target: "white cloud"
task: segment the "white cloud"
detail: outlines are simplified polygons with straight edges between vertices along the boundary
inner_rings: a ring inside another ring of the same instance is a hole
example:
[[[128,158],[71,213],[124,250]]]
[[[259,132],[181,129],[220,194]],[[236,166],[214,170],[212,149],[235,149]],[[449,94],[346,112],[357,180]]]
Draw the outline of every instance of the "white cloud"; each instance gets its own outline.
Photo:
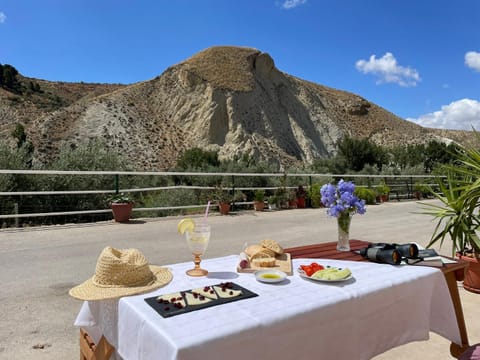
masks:
[[[470,51],[465,54],[465,65],[475,70],[480,72],[480,53],[474,51]]]
[[[396,83],[401,86],[407,87],[412,86],[416,86],[421,79],[419,74],[416,70],[409,67],[405,67],[398,65],[397,61],[392,53],[388,52],[382,57],[377,59],[375,55],[371,55],[368,61],[366,60],[358,60],[355,65],[357,70],[366,74],[370,73],[377,76],[377,84],[386,83]]]
[[[6,17],[5,13],[0,11],[0,24],[5,22],[7,17]]]
[[[285,0],[282,5],[282,8],[287,9],[291,9],[301,5],[307,2],[307,0]]]
[[[472,130],[472,127],[480,131],[480,102],[472,99],[462,99],[453,102],[448,105],[443,105],[439,111],[423,115],[416,119],[410,118],[406,119],[425,127],[447,129],[468,130]]]

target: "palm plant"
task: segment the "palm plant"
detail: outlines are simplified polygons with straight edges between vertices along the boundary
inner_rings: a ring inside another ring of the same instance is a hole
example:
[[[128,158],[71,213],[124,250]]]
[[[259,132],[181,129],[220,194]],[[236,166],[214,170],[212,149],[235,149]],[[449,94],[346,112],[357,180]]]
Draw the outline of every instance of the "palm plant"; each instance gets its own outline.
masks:
[[[440,177],[436,178],[439,190],[437,193],[430,187],[430,192],[444,204],[441,206],[427,204],[430,209],[425,212],[439,219],[431,240],[429,246],[440,240],[440,246],[444,242],[445,236],[449,235],[453,243],[452,254],[456,251],[463,255],[470,253],[478,257],[480,256],[480,240],[476,231],[480,228],[480,219],[478,210],[480,205],[480,151],[472,146],[456,147],[453,153],[454,163],[443,167],[447,173],[446,182]],[[480,134],[474,130],[478,140],[480,141]]]
[[[478,201],[471,200],[471,187],[474,183],[470,175],[460,174],[455,170],[448,168],[446,178],[440,177],[435,177],[439,190],[435,191],[430,186],[430,191],[434,197],[441,201],[443,205],[439,205],[428,203],[421,203],[424,207],[424,213],[432,216],[438,220],[431,239],[427,246],[428,248],[440,240],[440,246],[442,246],[447,235],[449,236],[452,242],[452,256],[457,252],[463,255],[469,252],[480,254],[480,240],[476,232],[480,225],[480,220],[476,211]]]

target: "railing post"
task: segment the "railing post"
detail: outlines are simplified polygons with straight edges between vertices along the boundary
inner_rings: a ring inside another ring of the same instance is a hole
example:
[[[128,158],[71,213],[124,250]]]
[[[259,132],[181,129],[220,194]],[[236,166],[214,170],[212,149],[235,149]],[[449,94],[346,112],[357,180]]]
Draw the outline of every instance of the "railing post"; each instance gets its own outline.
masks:
[[[312,177],[311,175],[307,178],[309,178],[309,189],[310,195],[312,194]],[[311,196],[309,196],[308,197],[308,202],[307,206],[310,208],[312,208],[312,201]]]
[[[19,213],[19,206],[17,202],[15,202],[14,205],[14,211],[15,215],[18,215]],[[15,227],[18,228],[19,228],[19,220],[18,216],[16,217],[15,218]]]
[[[410,177],[410,185],[409,194],[409,198],[413,198],[414,189],[413,178],[414,177]]]
[[[114,182],[115,186],[114,184],[115,188],[115,193],[118,194],[119,192],[119,174],[115,174],[115,180]]]
[[[236,176],[232,175],[232,211],[236,210],[235,209],[235,177]]]

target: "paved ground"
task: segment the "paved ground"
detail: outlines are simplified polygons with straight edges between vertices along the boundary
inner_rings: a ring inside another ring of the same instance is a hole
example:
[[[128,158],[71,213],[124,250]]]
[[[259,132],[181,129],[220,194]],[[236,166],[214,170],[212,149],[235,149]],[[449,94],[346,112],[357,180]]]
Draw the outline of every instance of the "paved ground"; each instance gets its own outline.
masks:
[[[68,289],[92,276],[97,258],[101,250],[108,245],[120,248],[135,247],[143,252],[152,264],[165,265],[177,262],[192,260],[185,242],[175,231],[179,217],[137,220],[127,224],[117,224],[112,222],[78,225],[54,226],[14,230],[0,230],[0,302],[0,359],[78,359],[78,330],[72,325],[82,303],[68,296]],[[249,211],[226,216],[211,215],[212,235],[207,257],[215,257],[240,252],[245,242],[253,243],[267,237],[275,239],[285,247],[336,240],[336,221],[325,215],[325,209],[298,209],[262,213]],[[416,214],[420,209],[414,201],[395,202],[369,207],[366,215],[355,215],[352,221],[351,238],[400,243],[415,241],[423,244],[427,243],[435,225],[428,216]],[[433,333],[430,341],[408,344],[383,354],[375,359],[449,359],[449,342]],[[480,342],[480,324],[471,320],[480,318],[480,296],[465,291],[459,284],[471,342]],[[448,254],[450,250],[446,248],[441,251]]]

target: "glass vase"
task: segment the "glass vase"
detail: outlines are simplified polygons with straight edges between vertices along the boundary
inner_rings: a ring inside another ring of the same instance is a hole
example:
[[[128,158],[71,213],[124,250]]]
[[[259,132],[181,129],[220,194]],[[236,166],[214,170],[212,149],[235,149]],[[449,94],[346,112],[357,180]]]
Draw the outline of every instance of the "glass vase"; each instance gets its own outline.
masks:
[[[351,218],[350,214],[346,213],[348,214],[342,214],[337,218],[338,230],[338,235],[337,250],[342,251],[350,251],[349,238],[349,232],[350,228]]]

